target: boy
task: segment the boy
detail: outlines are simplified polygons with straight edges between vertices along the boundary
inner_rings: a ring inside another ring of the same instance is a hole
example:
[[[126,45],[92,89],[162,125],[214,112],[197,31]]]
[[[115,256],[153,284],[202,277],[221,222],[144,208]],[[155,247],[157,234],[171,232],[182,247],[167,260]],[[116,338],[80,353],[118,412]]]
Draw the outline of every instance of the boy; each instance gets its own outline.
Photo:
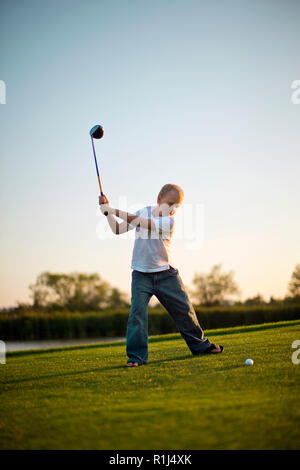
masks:
[[[128,359],[126,367],[136,367],[147,363],[148,357],[148,304],[152,295],[155,295],[171,316],[193,355],[204,353],[210,353],[214,354],[223,352],[223,346],[214,344],[204,337],[193,307],[190,301],[179,274],[172,261],[170,251],[170,244],[174,229],[174,214],[183,202],[183,190],[175,184],[165,184],[157,196],[157,206],[148,206],[132,214],[110,207],[106,196],[99,196],[99,202],[102,213],[107,212],[107,220],[114,234],[120,234],[136,228],[136,234],[131,266],[132,270],[132,292],[130,313],[127,326],[126,349]],[[116,220],[115,216],[123,220],[122,224]]]

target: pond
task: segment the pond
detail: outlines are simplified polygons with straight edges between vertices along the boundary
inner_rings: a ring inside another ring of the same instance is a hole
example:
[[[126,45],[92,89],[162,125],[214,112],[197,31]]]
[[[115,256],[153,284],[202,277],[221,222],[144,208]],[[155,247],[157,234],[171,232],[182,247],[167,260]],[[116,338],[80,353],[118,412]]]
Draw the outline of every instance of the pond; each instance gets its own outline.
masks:
[[[19,351],[35,349],[44,349],[60,347],[69,346],[85,345],[98,343],[113,342],[125,340],[125,338],[119,337],[107,338],[87,338],[52,340],[45,340],[23,341],[9,341],[5,342],[7,352],[12,351]]]

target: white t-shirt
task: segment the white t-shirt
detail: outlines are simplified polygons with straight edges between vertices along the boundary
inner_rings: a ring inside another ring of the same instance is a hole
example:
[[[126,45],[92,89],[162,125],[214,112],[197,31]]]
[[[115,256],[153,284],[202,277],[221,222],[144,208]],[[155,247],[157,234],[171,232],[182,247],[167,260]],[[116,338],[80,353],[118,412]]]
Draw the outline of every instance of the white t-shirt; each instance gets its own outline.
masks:
[[[170,266],[174,267],[170,250],[171,239],[174,231],[174,216],[153,217],[152,212],[156,206],[147,206],[137,212],[134,214],[146,219],[152,219],[156,227],[157,231],[150,231],[147,229],[139,227],[136,228],[135,236],[135,240],[132,258],[131,269],[144,272],[153,272],[167,270]]]

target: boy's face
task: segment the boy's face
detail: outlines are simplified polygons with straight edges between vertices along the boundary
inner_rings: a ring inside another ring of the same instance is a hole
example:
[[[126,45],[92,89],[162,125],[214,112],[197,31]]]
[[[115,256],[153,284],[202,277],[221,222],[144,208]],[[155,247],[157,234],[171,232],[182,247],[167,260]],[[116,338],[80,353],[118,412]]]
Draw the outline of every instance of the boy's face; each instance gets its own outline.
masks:
[[[180,206],[182,204],[182,200],[179,203],[177,193],[173,191],[169,191],[163,198],[159,196],[158,195],[157,202],[158,204],[163,213],[163,215],[173,215]]]

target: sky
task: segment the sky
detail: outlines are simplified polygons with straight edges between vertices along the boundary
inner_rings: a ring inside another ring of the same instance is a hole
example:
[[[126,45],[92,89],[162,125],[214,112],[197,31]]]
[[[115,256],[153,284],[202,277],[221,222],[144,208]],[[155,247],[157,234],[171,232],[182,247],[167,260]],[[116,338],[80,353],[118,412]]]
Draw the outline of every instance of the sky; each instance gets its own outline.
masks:
[[[225,271],[233,270],[243,299],[260,293],[267,298],[285,296],[292,270],[300,260],[299,184],[300,158],[299,128],[300,120],[300,104],[292,103],[292,82],[300,79],[299,45],[300,41],[300,3],[295,0],[212,1],[186,0],[81,0],[2,0],[0,19],[0,79],[6,84],[6,104],[0,104],[0,262],[0,307],[6,307],[29,301],[29,286],[41,272],[98,272],[102,278],[126,292],[130,292],[130,262],[133,238],[108,237],[97,203],[99,192],[88,130],[99,122],[104,128],[104,139],[95,142],[105,192],[111,204],[127,210],[154,203],[161,186],[166,183],[177,183],[185,192],[184,206],[177,212],[178,225],[191,222],[197,206],[201,208],[203,221],[201,246],[189,246],[183,236],[174,240],[173,251],[175,263],[185,284],[190,288],[195,273],[208,272],[213,265],[221,263]]]

